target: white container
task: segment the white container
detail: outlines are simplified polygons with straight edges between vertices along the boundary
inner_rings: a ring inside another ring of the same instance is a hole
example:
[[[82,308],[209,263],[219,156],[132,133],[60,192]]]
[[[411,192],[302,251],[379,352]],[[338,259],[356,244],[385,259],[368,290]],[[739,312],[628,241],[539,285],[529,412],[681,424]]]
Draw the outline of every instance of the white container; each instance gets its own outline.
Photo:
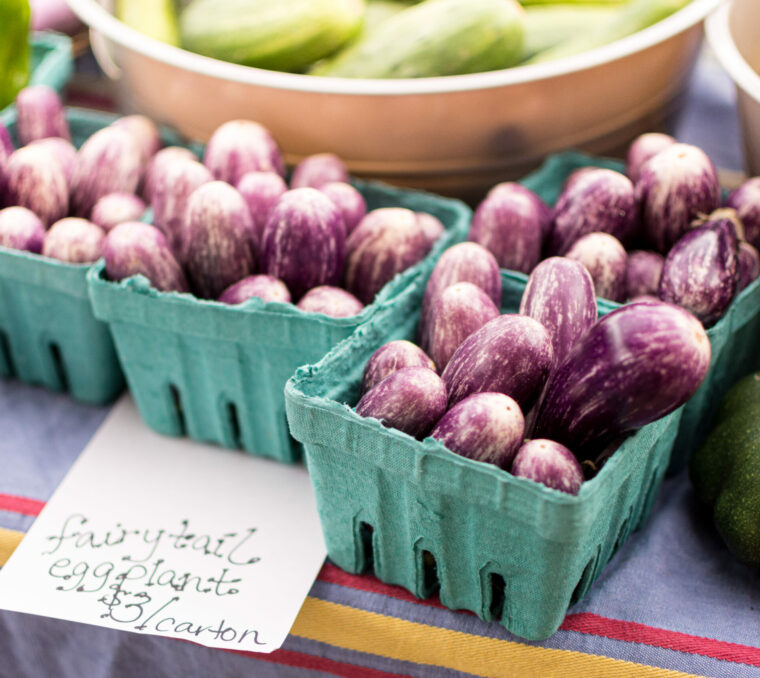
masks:
[[[717,58],[735,83],[737,90],[737,102],[742,127],[747,171],[752,175],[760,175],[760,0],[734,0],[721,6],[707,21],[707,33],[709,43]]]
[[[97,0],[68,0],[71,7],[93,30],[93,45],[108,73],[119,79],[126,102],[162,122],[171,124],[190,137],[205,141],[224,120],[250,118],[269,127],[279,142],[289,165],[314,152],[333,151],[345,160],[351,172],[400,184],[476,198],[498,181],[522,175],[549,154],[573,147],[601,155],[622,150],[636,135],[659,127],[680,102],[701,43],[703,18],[718,5],[719,0],[694,0],[680,11],[653,26],[611,44],[558,61],[470,75],[400,80],[341,79],[282,73],[226,63],[164,44],[136,32],[114,18]]]

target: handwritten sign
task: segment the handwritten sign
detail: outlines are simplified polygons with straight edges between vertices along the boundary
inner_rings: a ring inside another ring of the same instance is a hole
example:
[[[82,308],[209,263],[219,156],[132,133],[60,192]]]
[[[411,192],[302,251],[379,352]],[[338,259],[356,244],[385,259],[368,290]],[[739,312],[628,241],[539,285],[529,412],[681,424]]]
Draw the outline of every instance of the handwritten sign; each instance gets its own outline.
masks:
[[[0,574],[0,608],[131,631],[186,639],[208,646],[269,653],[282,645],[326,555],[309,478],[303,466],[290,467],[237,452],[156,435],[144,426],[131,400],[122,399],[81,455]]]

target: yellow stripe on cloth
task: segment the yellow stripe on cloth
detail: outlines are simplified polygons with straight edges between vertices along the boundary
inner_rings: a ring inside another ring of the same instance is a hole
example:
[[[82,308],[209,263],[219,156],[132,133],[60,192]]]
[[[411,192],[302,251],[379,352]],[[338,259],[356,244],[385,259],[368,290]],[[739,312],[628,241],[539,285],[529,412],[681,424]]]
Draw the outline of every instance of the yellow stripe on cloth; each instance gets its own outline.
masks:
[[[310,597],[305,601],[290,634],[342,648],[419,664],[436,666],[486,677],[550,678],[555,676],[563,678],[693,678],[694,675],[581,652],[537,647],[516,642],[480,636],[405,620]]]
[[[4,566],[10,556],[21,541],[25,533],[0,527],[0,567]]]

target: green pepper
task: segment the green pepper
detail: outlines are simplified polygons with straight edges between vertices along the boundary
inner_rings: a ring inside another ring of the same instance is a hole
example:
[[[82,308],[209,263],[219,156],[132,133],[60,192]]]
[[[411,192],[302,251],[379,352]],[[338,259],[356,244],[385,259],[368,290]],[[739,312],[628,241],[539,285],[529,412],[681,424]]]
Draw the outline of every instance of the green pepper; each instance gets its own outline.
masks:
[[[27,83],[29,78],[31,53],[28,40],[30,20],[30,8],[28,0],[1,0],[0,5],[0,23],[2,27],[0,43],[0,110],[14,101],[17,94]]]
[[[704,444],[693,457],[690,468],[690,476],[699,499],[711,509],[715,526],[731,552],[740,560],[755,567],[760,567],[760,372],[748,376],[733,387],[721,404],[714,427]]]

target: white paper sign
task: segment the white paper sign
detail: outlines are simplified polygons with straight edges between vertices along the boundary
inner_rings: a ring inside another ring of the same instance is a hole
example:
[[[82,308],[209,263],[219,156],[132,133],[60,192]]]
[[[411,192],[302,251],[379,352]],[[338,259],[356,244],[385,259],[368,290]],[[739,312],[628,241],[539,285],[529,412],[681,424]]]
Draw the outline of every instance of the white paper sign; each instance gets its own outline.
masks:
[[[143,424],[131,400],[126,397],[116,405],[0,573],[0,608],[130,631],[180,638],[208,646],[269,653],[282,645],[326,556],[312,489],[306,470],[231,451],[156,435]]]

